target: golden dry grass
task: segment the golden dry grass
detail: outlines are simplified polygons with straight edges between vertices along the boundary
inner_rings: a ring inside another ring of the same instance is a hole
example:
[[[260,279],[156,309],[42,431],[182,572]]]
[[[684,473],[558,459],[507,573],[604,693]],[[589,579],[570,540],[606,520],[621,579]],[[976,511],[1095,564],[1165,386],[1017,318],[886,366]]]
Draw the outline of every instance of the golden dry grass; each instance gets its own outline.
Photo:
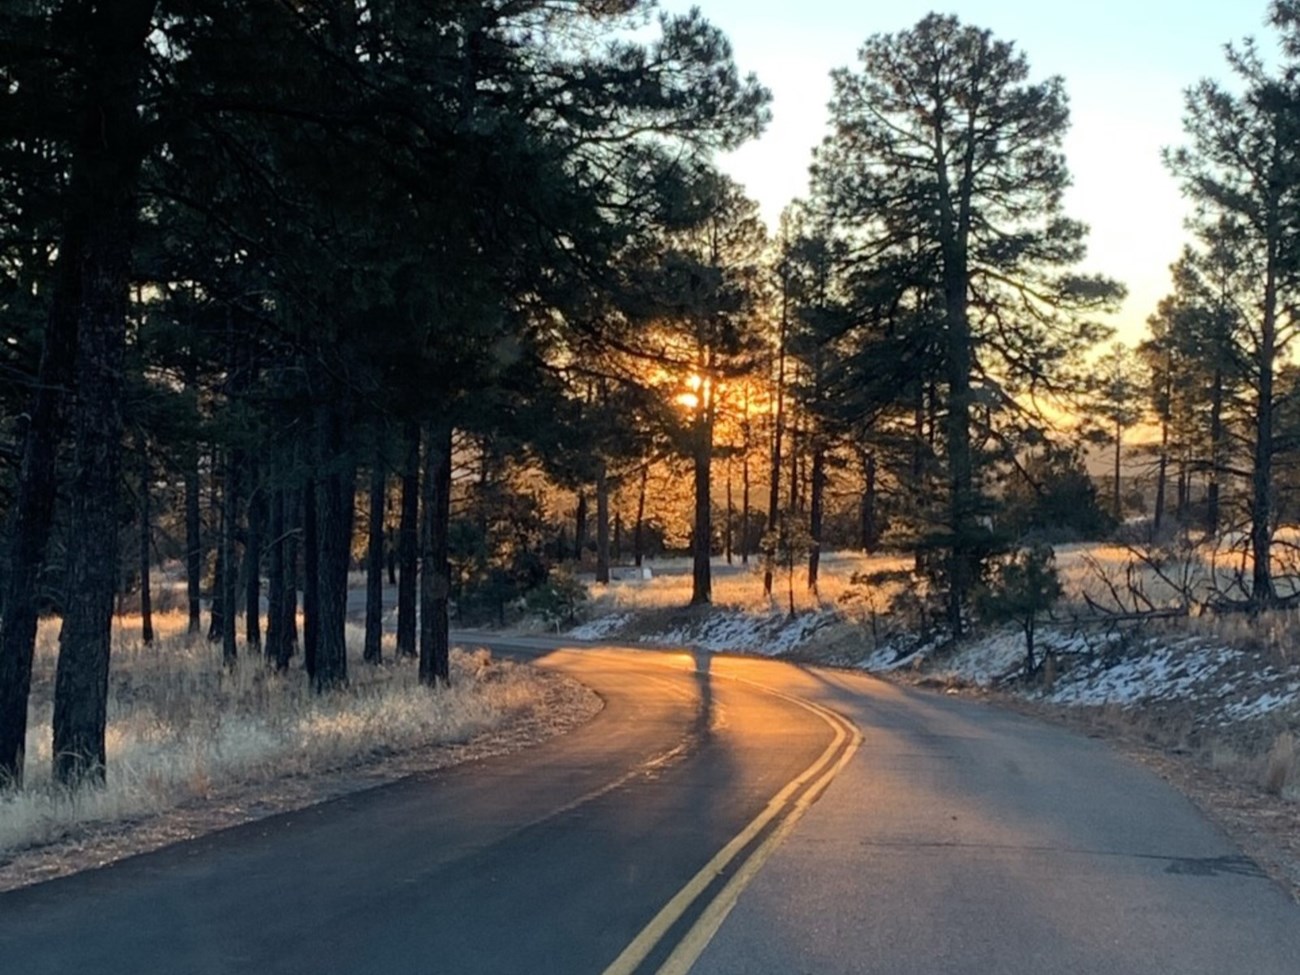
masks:
[[[135,819],[226,787],[324,771],[415,748],[466,741],[540,705],[546,689],[531,668],[492,660],[486,651],[452,651],[452,688],[435,690],[419,686],[414,663],[404,661],[373,668],[360,662],[361,631],[348,627],[350,687],[328,695],[313,694],[299,668],[277,676],[243,646],[238,665],[230,671],[222,666],[220,648],[186,634],[184,614],[168,613],[154,619],[158,638],[148,647],[139,641],[139,618],[120,618],[115,626],[106,736],[108,762],[106,786],[69,792],[52,782],[50,729],[53,677],[57,652],[57,621],[46,621],[39,630],[27,743],[25,789],[0,798],[0,854],[55,840],[79,824]]]

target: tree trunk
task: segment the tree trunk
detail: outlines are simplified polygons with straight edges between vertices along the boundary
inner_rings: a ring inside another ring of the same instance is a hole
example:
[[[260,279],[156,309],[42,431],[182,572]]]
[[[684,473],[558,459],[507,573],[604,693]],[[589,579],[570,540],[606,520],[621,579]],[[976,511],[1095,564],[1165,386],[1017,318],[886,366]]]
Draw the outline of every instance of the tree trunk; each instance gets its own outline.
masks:
[[[746,436],[742,461],[742,510],[740,532],[741,563],[748,566],[750,551],[750,482],[748,432]]]
[[[1115,434],[1115,445],[1113,465],[1113,495],[1112,500],[1115,519],[1122,522],[1123,518],[1121,491],[1121,459],[1123,427],[1120,423],[1116,421]]]
[[[711,497],[712,425],[711,406],[705,405],[704,414],[697,422],[694,456],[694,520],[692,537],[693,569],[691,606],[711,604]]]
[[[21,785],[32,663],[37,625],[37,588],[51,529],[57,490],[56,451],[65,431],[68,392],[88,374],[99,383],[85,402],[78,400],[75,421],[78,438],[120,430],[119,373],[96,375],[96,369],[120,364],[129,272],[131,231],[140,160],[136,88],[146,57],[144,43],[154,3],[135,1],[97,7],[83,5],[70,12],[79,37],[86,39],[86,57],[70,64],[70,81],[79,94],[79,118],[54,272],[49,319],[45,330],[36,391],[22,441],[22,454],[9,531],[5,579],[0,594],[0,785]],[[64,668],[60,738],[73,749],[55,769],[74,780],[83,772],[102,776],[102,706],[95,703],[99,667],[107,674],[107,632],[116,555],[101,567],[86,562],[107,550],[106,538],[74,548],[68,578],[108,588],[108,603],[102,593],[70,589],[76,620],[68,643],[69,663]],[[104,514],[96,509],[115,488],[120,444],[80,442],[75,487],[101,493],[92,498],[74,497],[73,523],[83,530],[99,528]],[[113,467],[96,475],[84,469],[97,450]],[[98,418],[87,415],[90,404],[103,402],[109,411]],[[92,342],[84,352],[78,348],[88,332]]]
[[[238,509],[238,463],[233,451],[227,449],[224,458],[224,469],[221,526],[221,573],[217,581],[222,593],[222,609],[220,633],[223,661],[226,667],[233,667],[237,659],[238,573],[238,560],[236,556],[236,540]]]
[[[184,480],[185,504],[186,570],[188,631],[191,635],[201,633],[201,587],[203,568],[202,528],[200,510],[199,448],[191,443],[184,448],[185,462]],[[187,367],[187,390],[193,389],[192,357]]]
[[[267,661],[280,669],[279,662],[284,657],[287,666],[287,656],[284,647],[287,637],[285,629],[285,601],[287,594],[285,571],[285,493],[282,485],[271,487],[267,514],[268,578],[267,602],[268,606],[266,640],[264,650]]]
[[[346,635],[347,583],[355,497],[355,463],[347,452],[343,418],[338,410],[330,405],[317,408],[318,446],[317,470],[321,472],[318,481],[316,508],[318,559],[319,630],[313,686],[318,693],[346,685],[348,677]]]
[[[1157,537],[1161,532],[1166,501],[1168,458],[1169,424],[1167,419],[1162,419],[1160,451],[1158,459],[1155,507],[1153,522],[1153,532]]]
[[[263,551],[263,537],[266,514],[265,487],[256,483],[256,478],[250,466],[250,494],[247,505],[247,523],[243,573],[245,585],[245,629],[247,646],[252,652],[260,651],[262,643],[261,628],[261,566]]]
[[[112,609],[118,551],[117,514],[122,429],[121,390],[136,192],[142,153],[137,90],[147,59],[146,40],[155,4],[152,0],[121,0],[117,4],[85,6],[87,38],[93,38],[91,58],[83,76],[87,101],[73,162],[71,220],[85,219],[84,229],[70,235],[85,242],[71,249],[80,278],[76,342],[73,491],[69,535],[78,542],[70,549],[68,593],[56,672],[53,730],[54,774],[59,782],[71,785],[86,779],[104,781],[105,734]]]
[[[1252,562],[1252,585],[1250,602],[1257,609],[1273,605],[1276,601],[1271,565],[1272,511],[1273,416],[1274,410],[1273,393],[1276,334],[1277,292],[1276,272],[1271,254],[1266,270],[1265,291],[1260,340],[1257,358],[1257,391],[1254,452],[1251,484],[1250,535]]]
[[[321,594],[320,585],[320,551],[317,506],[317,483],[314,477],[307,480],[302,490],[301,511],[301,520],[303,536],[303,633],[304,667],[309,678],[314,683],[316,675],[320,637]]]
[[[426,686],[449,685],[449,609],[450,586],[449,543],[450,499],[452,477],[452,429],[450,423],[442,421],[430,424],[426,447],[423,496],[424,507],[423,570],[421,581],[419,681]]]
[[[580,566],[583,561],[587,538],[588,504],[585,490],[578,490],[574,519],[575,523],[575,560]]]
[[[1223,463],[1223,434],[1224,375],[1221,369],[1215,369],[1211,393],[1210,446],[1209,482],[1207,486],[1207,504],[1206,521],[1208,534],[1213,538],[1218,536],[1220,524],[1220,496],[1219,473]]]
[[[284,556],[283,571],[284,585],[282,623],[285,635],[280,652],[276,658],[276,668],[281,671],[287,670],[291,659],[297,649],[298,639],[297,613],[298,605],[298,581],[299,531],[296,527],[300,522],[299,512],[301,493],[285,489],[284,494]]]
[[[877,460],[874,452],[868,451],[863,458],[864,488],[861,503],[861,547],[866,554],[874,554],[877,548],[879,536],[876,514],[877,506]]]
[[[375,664],[382,662],[382,606],[384,559],[384,522],[387,478],[381,450],[377,450],[370,473],[368,526],[366,615],[363,659],[368,663]]]
[[[726,466],[726,514],[724,526],[724,549],[725,559],[728,565],[733,564],[733,532],[734,512],[731,467],[731,458],[728,456]]]
[[[150,645],[154,639],[151,591],[151,524],[150,483],[152,475],[145,441],[142,437],[137,440],[140,469],[139,497],[140,539],[139,564],[140,584],[141,639],[143,644]]]
[[[599,584],[608,584],[610,579],[609,497],[608,477],[605,464],[602,460],[598,466],[596,480],[597,522],[596,530],[597,540],[596,565],[595,581]]]
[[[405,431],[407,451],[403,471],[398,545],[400,566],[398,590],[397,655],[414,658],[417,654],[416,625],[416,590],[420,543],[418,514],[420,486],[420,428],[418,422],[412,421],[407,424]]]
[[[789,284],[787,275],[783,270],[782,279],[781,308],[778,335],[777,353],[778,359],[776,389],[776,405],[773,424],[767,531],[769,535],[776,535],[779,512],[779,498],[782,467],[782,449],[784,409],[786,345],[788,329]],[[773,574],[772,565],[776,553],[765,550],[764,595],[770,597],[773,589]]]
[[[647,490],[649,464],[642,466],[640,479],[633,540],[634,565],[638,568],[642,568],[644,553],[643,549],[644,539],[644,533],[643,529]]]
[[[811,469],[811,477],[809,511],[810,544],[808,570],[808,588],[815,592],[817,588],[820,562],[825,482],[825,449],[819,438],[814,447]]]

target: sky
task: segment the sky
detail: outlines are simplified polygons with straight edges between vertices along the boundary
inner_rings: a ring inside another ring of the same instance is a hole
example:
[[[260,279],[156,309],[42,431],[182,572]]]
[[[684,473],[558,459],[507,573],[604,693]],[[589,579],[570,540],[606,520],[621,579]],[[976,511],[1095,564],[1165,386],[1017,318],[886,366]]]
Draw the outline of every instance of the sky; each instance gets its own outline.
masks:
[[[753,73],[773,92],[773,120],[764,135],[721,160],[722,168],[747,187],[773,229],[785,204],[806,192],[810,153],[828,131],[826,105],[832,93],[828,74],[834,67],[857,66],[856,51],[869,35],[907,29],[932,10],[955,14],[965,23],[990,29],[998,39],[1015,41],[1030,63],[1032,79],[1062,75],[1071,104],[1072,127],[1064,146],[1074,182],[1065,199],[1068,214],[1092,226],[1087,268],[1125,282],[1130,295],[1114,321],[1119,339],[1132,343],[1143,337],[1146,319],[1169,289],[1168,269],[1188,238],[1182,224],[1188,209],[1177,184],[1161,163],[1161,148],[1182,144],[1183,91],[1203,77],[1228,78],[1223,45],[1253,35],[1269,50],[1273,37],[1266,25],[1267,0],[1095,0],[1068,4],[1042,0],[820,0],[661,0],[662,9],[682,12],[695,5],[730,37],[740,70]]]

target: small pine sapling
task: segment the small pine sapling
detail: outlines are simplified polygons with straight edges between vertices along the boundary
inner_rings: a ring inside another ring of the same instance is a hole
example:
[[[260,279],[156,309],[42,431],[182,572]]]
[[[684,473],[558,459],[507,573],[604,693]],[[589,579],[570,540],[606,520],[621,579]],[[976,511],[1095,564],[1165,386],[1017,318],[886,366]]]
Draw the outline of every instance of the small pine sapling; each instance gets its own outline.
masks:
[[[1054,559],[1054,552],[1051,546],[1040,544],[1020,551],[996,567],[992,579],[977,593],[976,608],[981,618],[988,623],[1015,622],[1021,626],[1026,640],[1026,674],[1033,675],[1037,668],[1035,653],[1035,631],[1039,616],[1052,608],[1063,593]]]

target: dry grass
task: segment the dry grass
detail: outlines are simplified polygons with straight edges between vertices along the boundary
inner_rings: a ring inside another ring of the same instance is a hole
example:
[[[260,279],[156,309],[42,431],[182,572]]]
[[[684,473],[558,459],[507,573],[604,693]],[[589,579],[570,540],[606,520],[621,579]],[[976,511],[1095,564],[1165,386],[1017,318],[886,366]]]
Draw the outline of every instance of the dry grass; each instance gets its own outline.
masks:
[[[1264,789],[1272,795],[1292,797],[1300,785],[1300,752],[1297,748],[1295,736],[1288,730],[1277,735],[1269,752],[1265,759],[1262,778]]]
[[[360,662],[362,631],[349,626],[351,687],[323,697],[312,693],[299,669],[281,676],[269,672],[255,654],[242,653],[239,665],[229,672],[221,664],[220,648],[184,634],[184,615],[176,612],[155,619],[158,638],[150,647],[139,643],[138,620],[120,619],[115,630],[107,735],[107,787],[68,792],[50,779],[52,691],[58,623],[44,623],[39,634],[27,744],[27,782],[23,791],[0,799],[0,855],[56,840],[81,824],[133,820],[228,787],[335,769],[419,747],[466,741],[540,705],[546,689],[531,668],[491,660],[486,651],[452,652],[452,688],[433,690],[418,686],[414,664],[406,661],[376,668]]]
[[[593,617],[613,613],[679,608],[689,604],[692,590],[691,563],[687,557],[649,561],[653,576],[649,581],[615,581],[607,586],[590,585],[592,600],[588,615]],[[810,591],[806,584],[806,562],[796,566],[794,572],[794,600],[797,613],[835,607],[854,588],[851,582],[853,574],[905,568],[911,565],[910,557],[890,555],[867,556],[856,553],[831,552],[823,556],[817,592]],[[772,596],[763,593],[763,567],[756,558],[746,567],[738,560],[730,566],[714,558],[712,570],[712,600],[714,606],[759,613],[788,611],[788,582],[784,569],[775,572]]]

